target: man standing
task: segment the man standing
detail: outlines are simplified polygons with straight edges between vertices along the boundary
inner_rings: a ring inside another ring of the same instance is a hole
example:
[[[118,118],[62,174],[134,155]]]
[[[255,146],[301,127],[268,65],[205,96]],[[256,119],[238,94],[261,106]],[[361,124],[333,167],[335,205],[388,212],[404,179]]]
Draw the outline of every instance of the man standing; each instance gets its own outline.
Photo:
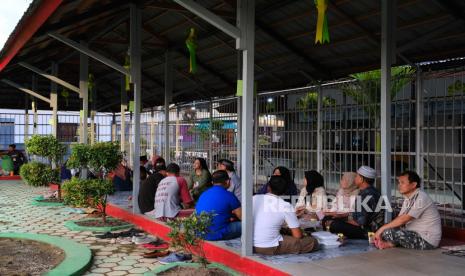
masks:
[[[188,190],[187,183],[183,178],[179,176],[180,169],[178,165],[174,163],[172,163],[167,166],[166,171],[167,176],[162,180],[160,182],[156,191],[154,207],[155,218],[163,220],[169,219],[178,216],[181,210],[181,202],[185,210],[193,205],[193,201]]]
[[[405,248],[423,250],[436,248],[440,243],[442,232],[440,215],[434,202],[425,192],[420,189],[421,178],[415,172],[409,171],[404,171],[398,178],[398,183],[399,191],[405,198],[399,215],[389,223],[381,227],[375,234],[375,243],[379,249],[396,247],[397,246]]]
[[[217,170],[224,170],[228,173],[231,183],[229,189],[228,187],[228,191],[232,192],[241,203],[241,181],[240,177],[236,174],[234,167],[234,163],[232,161],[225,159],[221,159],[220,161],[219,159],[217,166]]]
[[[376,176],[376,172],[373,168],[366,166],[361,166],[358,170],[354,181],[360,191],[355,203],[355,211],[350,213],[336,215],[334,220],[330,221],[327,221],[325,225],[330,227],[330,232],[335,233],[342,233],[347,237],[353,239],[366,239],[368,232],[375,231],[383,224],[384,218],[384,211],[380,210],[376,210],[376,208],[380,198],[380,193],[373,186]]]
[[[213,172],[212,179],[213,186],[202,193],[196,205],[196,213],[200,214],[204,212],[212,214],[212,223],[206,236],[205,237],[206,240],[227,240],[237,238],[241,236],[241,221],[231,221],[234,219],[241,219],[241,206],[239,201],[234,194],[227,190],[230,185],[230,178],[226,171],[222,170]]]
[[[14,144],[10,144],[9,146],[7,155],[12,159],[14,168],[14,173],[15,175],[19,174],[19,170],[21,166],[25,163],[26,163],[26,160],[24,156],[21,151],[16,150],[16,145]]]

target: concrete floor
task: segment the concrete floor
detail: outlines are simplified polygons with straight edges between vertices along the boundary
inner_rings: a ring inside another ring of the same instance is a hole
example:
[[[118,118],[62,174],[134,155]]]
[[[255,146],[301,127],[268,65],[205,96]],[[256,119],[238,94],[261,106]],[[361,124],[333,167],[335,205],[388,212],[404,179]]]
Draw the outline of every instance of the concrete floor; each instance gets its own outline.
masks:
[[[372,252],[306,263],[278,265],[278,268],[293,275],[378,275],[391,275],[400,276],[407,275],[411,276],[416,275],[458,275],[463,276],[465,273],[465,258],[461,257],[450,256],[440,253],[444,250],[439,249],[431,251],[419,251],[395,248],[394,249]]]

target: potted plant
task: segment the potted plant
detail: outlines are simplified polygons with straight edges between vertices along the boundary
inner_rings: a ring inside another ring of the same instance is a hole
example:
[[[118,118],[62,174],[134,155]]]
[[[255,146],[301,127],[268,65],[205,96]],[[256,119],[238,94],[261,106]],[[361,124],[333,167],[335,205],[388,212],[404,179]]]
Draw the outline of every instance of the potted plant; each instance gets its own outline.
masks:
[[[34,135],[26,141],[26,150],[30,155],[39,156],[47,160],[46,163],[35,161],[22,165],[20,169],[20,174],[27,184],[34,186],[44,186],[52,184],[56,184],[58,187],[58,193],[57,200],[61,202],[61,196],[59,172],[63,157],[66,151],[66,146],[59,142],[54,136],[50,135],[42,136],[38,135]],[[49,201],[42,198],[43,201]]]
[[[211,263],[207,260],[204,249],[204,237],[207,233],[212,220],[213,215],[208,213],[203,212],[199,214],[194,213],[188,217],[184,218],[175,218],[177,219],[167,221],[166,224],[172,229],[168,235],[171,239],[171,246],[175,248],[178,251],[185,251],[193,255],[193,259],[194,263],[187,263],[177,262],[164,265],[145,275],[157,275],[163,273],[163,275],[177,275],[182,273],[182,271],[188,272],[191,271],[197,275],[239,275],[236,272],[218,263]]]

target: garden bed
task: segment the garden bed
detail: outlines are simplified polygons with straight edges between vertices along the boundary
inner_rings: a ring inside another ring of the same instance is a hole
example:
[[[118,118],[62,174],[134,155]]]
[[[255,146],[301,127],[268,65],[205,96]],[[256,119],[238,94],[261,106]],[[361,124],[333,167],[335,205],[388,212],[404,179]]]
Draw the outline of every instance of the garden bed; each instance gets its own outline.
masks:
[[[65,257],[65,252],[60,248],[38,241],[25,239],[7,238],[0,238],[0,275],[42,275],[51,270],[63,261]]]
[[[131,228],[133,225],[127,222],[109,217],[108,216],[104,225],[102,218],[91,218],[78,220],[70,221],[65,222],[65,227],[71,230],[76,231],[86,231],[103,232],[107,232],[119,230],[124,229]]]
[[[74,275],[82,275],[85,270],[90,266],[92,258],[91,250],[86,246],[67,239],[47,235],[24,233],[0,233],[0,275],[44,275],[51,276]]]

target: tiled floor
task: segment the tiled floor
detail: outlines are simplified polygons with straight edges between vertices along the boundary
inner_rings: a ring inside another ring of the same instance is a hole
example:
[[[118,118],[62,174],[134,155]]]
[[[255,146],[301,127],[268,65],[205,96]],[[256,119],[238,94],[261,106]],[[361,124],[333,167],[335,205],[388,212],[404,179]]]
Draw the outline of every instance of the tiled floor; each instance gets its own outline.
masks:
[[[91,248],[95,256],[92,266],[85,275],[141,275],[159,265],[156,259],[143,259],[140,254],[145,250],[133,245],[110,244],[108,240],[97,240],[91,232],[76,232],[67,230],[62,224],[67,220],[80,219],[86,215],[71,213],[68,207],[37,207],[30,204],[32,198],[46,190],[45,188],[33,188],[25,185],[18,181],[0,181],[0,232],[28,232],[46,234],[65,237],[87,245]],[[342,256],[323,259],[306,256],[294,256],[294,261],[287,261],[282,258],[272,258],[268,259],[256,256],[250,257],[260,262],[295,275],[393,275],[397,276],[408,275],[464,275],[465,269],[465,258],[443,255],[441,249],[430,251],[420,251],[400,249],[391,249],[382,251],[374,250],[364,253],[355,253]],[[216,243],[220,246],[235,251],[238,249],[222,243]]]
[[[156,259],[146,259],[141,256],[141,253],[148,251],[135,245],[131,245],[111,244],[109,239],[98,239],[90,232],[81,232],[71,231],[63,226],[65,221],[79,219],[86,215],[71,213],[70,208],[64,207],[37,207],[30,204],[33,197],[47,190],[46,188],[36,188],[28,186],[19,181],[0,181],[0,232],[26,232],[59,236],[70,239],[87,245],[92,249],[94,257],[92,266],[85,275],[140,275],[160,265]]]

